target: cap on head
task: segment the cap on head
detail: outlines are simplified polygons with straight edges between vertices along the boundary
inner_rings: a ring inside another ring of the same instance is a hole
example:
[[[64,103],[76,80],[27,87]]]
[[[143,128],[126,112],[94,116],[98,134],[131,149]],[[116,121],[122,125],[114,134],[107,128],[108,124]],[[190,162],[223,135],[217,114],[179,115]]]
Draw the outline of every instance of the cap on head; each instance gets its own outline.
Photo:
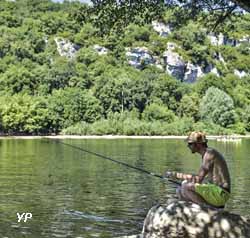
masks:
[[[205,134],[203,132],[199,132],[193,131],[195,132],[192,132],[188,135],[187,140],[188,143],[207,143],[207,140]]]

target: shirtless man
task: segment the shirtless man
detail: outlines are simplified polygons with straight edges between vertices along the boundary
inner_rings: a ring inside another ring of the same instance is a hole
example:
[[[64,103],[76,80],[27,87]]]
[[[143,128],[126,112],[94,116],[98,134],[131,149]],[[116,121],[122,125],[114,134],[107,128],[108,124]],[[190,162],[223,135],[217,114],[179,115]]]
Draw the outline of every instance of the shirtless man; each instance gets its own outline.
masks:
[[[177,189],[177,193],[181,199],[187,200],[199,204],[207,204],[213,207],[222,208],[224,207],[230,195],[230,177],[227,165],[225,160],[221,154],[214,149],[207,146],[207,140],[204,133],[200,132],[191,132],[187,138],[188,146],[192,153],[197,153],[201,154],[202,158],[202,163],[197,175],[187,174],[175,172],[171,172],[167,171],[165,175],[167,177],[175,178],[183,180],[182,185]]]

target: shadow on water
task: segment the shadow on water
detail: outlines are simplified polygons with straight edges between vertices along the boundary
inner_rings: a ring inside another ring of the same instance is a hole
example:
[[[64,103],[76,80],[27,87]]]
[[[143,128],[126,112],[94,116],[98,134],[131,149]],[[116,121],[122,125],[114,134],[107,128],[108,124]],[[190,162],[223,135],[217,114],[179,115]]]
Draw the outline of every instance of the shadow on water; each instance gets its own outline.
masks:
[[[159,202],[164,202],[175,193],[176,186],[168,182],[163,182],[159,179],[134,170],[55,143],[45,143],[41,140],[13,140],[5,139],[0,141],[0,237],[18,238],[23,237],[85,237],[99,237],[106,238],[138,233],[142,228],[143,220],[151,207]],[[130,139],[108,140],[98,139],[100,140],[63,140],[66,142],[93,151],[146,170],[161,174],[166,170],[176,170],[182,172],[196,172],[200,164],[200,157],[190,153],[182,140],[140,140]],[[250,165],[250,160],[248,150],[250,146],[250,140],[243,140],[240,146],[213,141],[209,141],[209,145],[216,148],[225,155],[231,172],[232,182],[232,196],[227,206],[227,210],[244,215],[249,214],[250,208],[249,197],[250,175],[248,169]],[[32,213],[33,218],[26,222],[17,222],[17,214],[26,212]]]

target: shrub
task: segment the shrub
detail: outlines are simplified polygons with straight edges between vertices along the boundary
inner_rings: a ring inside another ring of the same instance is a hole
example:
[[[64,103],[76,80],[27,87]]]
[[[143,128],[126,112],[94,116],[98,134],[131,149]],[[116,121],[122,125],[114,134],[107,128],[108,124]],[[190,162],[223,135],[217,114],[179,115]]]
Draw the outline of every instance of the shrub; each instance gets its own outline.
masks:
[[[219,89],[214,87],[210,87],[207,91],[200,104],[200,114],[202,119],[209,122],[212,122],[219,125],[223,127],[226,127],[235,122],[236,118],[236,114],[234,110],[234,104],[232,98],[227,94],[223,91]]]
[[[158,121],[166,122],[170,123],[174,121],[175,117],[174,113],[171,111],[165,106],[156,104],[157,103],[153,103],[149,105],[145,108],[145,109],[142,114],[142,118],[146,120],[147,121],[151,121],[160,120]]]

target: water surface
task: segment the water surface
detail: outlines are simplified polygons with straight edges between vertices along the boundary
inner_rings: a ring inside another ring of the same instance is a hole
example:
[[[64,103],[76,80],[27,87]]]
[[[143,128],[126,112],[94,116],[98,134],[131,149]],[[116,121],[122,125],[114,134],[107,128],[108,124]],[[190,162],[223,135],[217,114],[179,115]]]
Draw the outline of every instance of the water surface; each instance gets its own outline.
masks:
[[[164,182],[157,178],[77,150],[55,142],[53,140],[37,139],[26,140],[22,139],[0,139],[0,237],[20,238],[25,237],[37,238],[42,237],[73,237],[77,238],[100,237],[106,238],[139,233],[142,228],[142,224],[147,212],[153,205],[164,201],[175,193],[175,185]],[[147,139],[66,139],[61,141],[89,150],[161,175],[166,170],[176,170],[182,172],[196,172],[200,164],[200,156],[190,153],[183,140]],[[241,143],[209,141],[209,145],[216,148],[225,155],[232,176],[232,196],[226,207],[229,211],[243,215],[248,215],[250,211],[250,174],[248,170],[250,166],[250,155],[247,150],[250,146],[250,139],[244,139]],[[17,213],[32,213],[33,217],[25,222],[18,222]]]

